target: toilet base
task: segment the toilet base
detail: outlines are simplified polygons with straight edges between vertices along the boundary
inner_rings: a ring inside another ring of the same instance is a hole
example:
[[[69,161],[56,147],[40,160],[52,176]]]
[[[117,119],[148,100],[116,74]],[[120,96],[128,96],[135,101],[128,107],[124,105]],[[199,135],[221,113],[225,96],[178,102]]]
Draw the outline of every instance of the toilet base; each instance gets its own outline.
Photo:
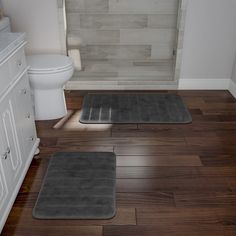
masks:
[[[35,115],[35,120],[51,120],[60,118],[66,115],[67,113],[64,91],[61,87],[56,89],[42,90],[37,89],[33,90],[33,94]]]

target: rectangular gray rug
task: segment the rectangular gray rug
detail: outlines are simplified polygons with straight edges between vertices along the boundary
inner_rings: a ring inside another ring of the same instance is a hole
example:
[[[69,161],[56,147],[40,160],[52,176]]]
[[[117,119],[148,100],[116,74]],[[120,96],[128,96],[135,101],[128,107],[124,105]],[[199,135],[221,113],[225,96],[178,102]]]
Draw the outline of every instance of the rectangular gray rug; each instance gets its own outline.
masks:
[[[80,123],[95,124],[127,123],[188,123],[192,122],[191,116],[188,110],[184,104],[180,96],[173,94],[161,94],[155,93],[145,94],[139,93],[135,94],[129,93],[131,94],[126,93],[102,94],[91,93],[86,95],[83,102],[82,113],[80,119]]]
[[[33,216],[38,219],[110,219],[115,215],[116,209],[115,184],[116,180],[116,157],[114,153],[105,152],[89,153],[77,152],[69,153],[66,152],[53,155],[50,161],[48,169],[36,203],[33,212]]]

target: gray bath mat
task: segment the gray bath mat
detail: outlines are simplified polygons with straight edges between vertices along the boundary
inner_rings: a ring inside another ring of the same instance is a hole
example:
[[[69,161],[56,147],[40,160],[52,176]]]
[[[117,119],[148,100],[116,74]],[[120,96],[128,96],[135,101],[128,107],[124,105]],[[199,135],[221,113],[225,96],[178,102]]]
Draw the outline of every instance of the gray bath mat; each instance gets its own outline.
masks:
[[[51,158],[49,166],[35,206],[33,212],[33,216],[38,219],[107,219],[112,218],[115,214],[116,209],[115,205],[115,189],[116,167],[116,158],[114,154],[106,152],[102,153],[57,153]]]
[[[115,94],[90,94],[86,95],[84,99],[80,121],[81,123],[94,124],[121,123],[190,123],[192,120],[191,116],[184,104],[180,96],[173,94],[125,94],[117,93]]]

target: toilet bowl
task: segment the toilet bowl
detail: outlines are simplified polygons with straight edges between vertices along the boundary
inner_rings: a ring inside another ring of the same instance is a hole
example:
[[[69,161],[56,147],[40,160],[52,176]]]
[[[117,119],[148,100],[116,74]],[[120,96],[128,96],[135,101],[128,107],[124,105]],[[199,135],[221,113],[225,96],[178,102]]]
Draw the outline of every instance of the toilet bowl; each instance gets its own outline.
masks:
[[[74,70],[73,62],[69,57],[61,55],[54,54],[50,55],[46,54],[42,55],[35,55],[27,56],[27,62],[30,67],[28,71],[29,78],[34,102],[35,114],[35,120],[46,120],[57,119],[65,116],[67,112],[64,93],[64,86],[67,81],[72,77]]]

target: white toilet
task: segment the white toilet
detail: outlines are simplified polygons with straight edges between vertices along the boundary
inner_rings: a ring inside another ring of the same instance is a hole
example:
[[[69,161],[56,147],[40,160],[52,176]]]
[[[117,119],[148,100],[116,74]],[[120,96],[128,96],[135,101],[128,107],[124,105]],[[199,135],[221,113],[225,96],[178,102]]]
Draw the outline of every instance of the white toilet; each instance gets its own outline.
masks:
[[[60,118],[66,115],[67,111],[65,102],[64,91],[64,84],[73,76],[74,66],[72,60],[66,56],[54,54],[53,55],[47,54],[42,54],[38,55],[32,55],[27,57],[27,61],[30,67],[28,72],[30,81],[30,83],[34,98],[35,114],[35,120],[48,120]],[[9,17],[5,17],[1,20],[0,27],[0,33],[9,32],[11,31],[10,22]]]
[[[35,120],[48,120],[60,118],[66,115],[67,111],[66,106],[64,92],[64,86],[67,81],[72,77],[74,70],[73,62],[69,57],[61,55],[55,54],[41,54],[37,55],[33,55],[27,56],[27,61],[30,68],[28,72],[29,76],[30,83],[33,94],[35,109]]]

